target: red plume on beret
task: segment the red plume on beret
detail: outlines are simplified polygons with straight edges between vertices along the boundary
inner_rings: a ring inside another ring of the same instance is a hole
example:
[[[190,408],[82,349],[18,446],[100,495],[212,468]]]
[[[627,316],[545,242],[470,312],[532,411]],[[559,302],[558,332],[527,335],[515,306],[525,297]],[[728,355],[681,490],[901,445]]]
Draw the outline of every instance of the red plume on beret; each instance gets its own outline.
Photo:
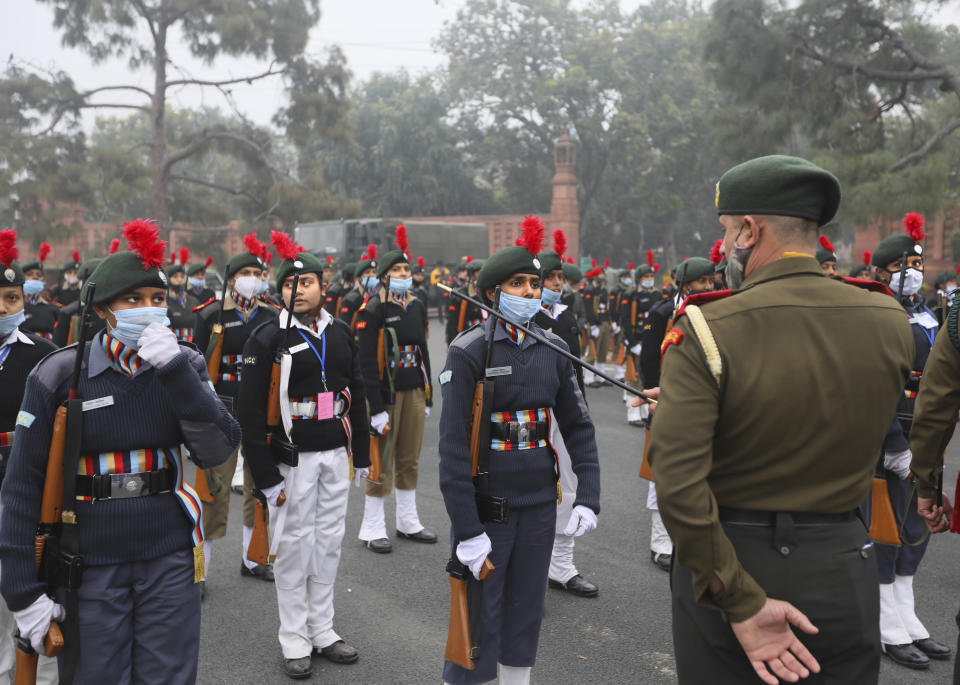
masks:
[[[907,234],[916,242],[922,241],[927,235],[923,230],[925,220],[922,214],[911,211],[904,216],[903,223]]]
[[[584,274],[584,278],[595,278],[601,274],[602,270],[598,267],[597,267]]]
[[[294,261],[298,258],[299,253],[303,251],[302,247],[295,242],[288,234],[283,232],[275,230],[271,232],[271,243],[274,247],[278,255],[284,259]]]
[[[863,251],[862,258],[863,264],[868,267],[871,265],[872,257],[872,253],[869,251]]]
[[[960,264],[958,264],[956,268],[956,272],[959,276],[960,274]]]
[[[553,232],[553,248],[555,253],[560,257],[562,262],[567,248],[567,239],[563,229],[558,229]]]
[[[8,267],[18,258],[19,253],[16,247],[17,231],[10,229],[0,230],[0,262],[3,266]]]
[[[113,238],[110,244],[109,250],[109,254],[115,254],[119,249],[121,242],[119,238]]]
[[[609,268],[610,260],[610,258],[606,258],[604,262],[603,269],[605,269]]]
[[[185,246],[180,248],[179,253],[179,262],[181,266],[185,266],[189,260],[189,249]]]
[[[591,267],[597,268],[598,264],[596,259],[591,259]]]
[[[243,236],[243,243],[249,254],[259,258],[261,256],[263,244],[259,240],[255,232],[251,232]]]
[[[654,255],[653,251],[648,250],[646,254],[647,262],[648,266],[652,268],[653,268],[654,264]]]
[[[715,264],[719,264],[723,260],[723,256],[720,250],[723,242],[723,238],[719,238],[712,247],[710,253],[709,257],[711,262]]]
[[[267,252],[265,250],[265,254],[263,258],[263,259],[267,265],[271,265],[273,257],[273,253]]]
[[[826,235],[819,235],[818,241],[821,247],[828,252],[835,253],[834,247]]]
[[[472,255],[467,255],[465,258],[464,264],[470,264],[473,260],[474,259]]]
[[[570,264],[574,264],[574,260],[573,257],[568,257],[566,261]]]
[[[128,248],[138,255],[145,270],[152,268],[159,268],[163,266],[166,247],[166,242],[158,240],[159,231],[154,220],[139,218],[121,225],[122,234],[127,240]]]
[[[417,264],[420,269],[421,269],[425,268],[426,262],[425,263],[425,258],[421,256],[417,256]]]
[[[521,236],[517,239],[516,244],[527,249],[534,257],[541,251],[543,244],[545,231],[545,227],[540,218],[532,215],[525,216],[521,224]]]
[[[214,260],[213,260],[212,256],[209,256],[205,259],[204,266],[205,269],[209,268],[212,264]]]
[[[661,264],[657,263],[653,265],[653,269],[654,273],[658,273],[660,269],[660,265]]]
[[[328,266],[333,264],[333,257],[329,255],[326,256],[326,261]]]
[[[632,261],[628,263],[628,270],[632,271],[635,267],[634,262],[632,262]]]
[[[401,224],[396,227],[395,236],[398,249],[407,257],[407,251],[409,247],[406,225]]]
[[[371,260],[377,260],[377,246],[374,244],[368,244],[367,249],[366,255],[366,259]]]
[[[75,249],[72,253],[72,260],[74,264],[79,264],[81,260],[80,257],[80,252],[76,250]]]
[[[46,260],[52,250],[52,248],[48,242],[43,242],[40,246],[38,253],[38,259],[42,265]]]

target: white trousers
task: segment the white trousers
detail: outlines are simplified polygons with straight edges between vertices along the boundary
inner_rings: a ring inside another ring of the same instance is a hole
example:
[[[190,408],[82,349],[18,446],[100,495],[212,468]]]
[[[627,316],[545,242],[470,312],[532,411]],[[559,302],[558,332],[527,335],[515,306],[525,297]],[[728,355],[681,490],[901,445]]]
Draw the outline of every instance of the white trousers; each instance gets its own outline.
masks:
[[[672,554],[673,548],[673,543],[664,525],[658,509],[657,496],[654,483],[650,481],[648,492],[646,508],[651,511],[651,533],[650,548],[652,552],[659,554]]]
[[[557,452],[559,465],[562,502],[558,505],[554,543],[548,577],[556,582],[565,583],[578,574],[573,560],[575,536],[564,535],[563,532],[569,522],[575,502],[578,479],[572,469],[572,464],[556,420],[551,411],[551,426],[550,441]]]
[[[339,564],[350,483],[348,456],[345,447],[323,452],[301,452],[298,466],[290,476],[290,484],[284,507],[288,507],[282,529],[273,533],[280,536],[274,568],[280,620],[279,640],[285,659],[308,657],[314,647],[321,649],[341,639],[333,629],[334,608],[333,604],[334,584]]]

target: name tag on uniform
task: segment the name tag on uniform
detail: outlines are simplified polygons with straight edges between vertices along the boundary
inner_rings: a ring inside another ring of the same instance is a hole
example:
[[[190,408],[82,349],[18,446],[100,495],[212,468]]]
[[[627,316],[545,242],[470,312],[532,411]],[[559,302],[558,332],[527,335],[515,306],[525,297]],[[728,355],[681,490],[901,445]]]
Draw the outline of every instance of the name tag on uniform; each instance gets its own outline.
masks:
[[[233,321],[225,324],[224,323],[224,328],[227,328],[240,326],[244,325],[242,321]]]
[[[384,320],[388,323],[391,323],[400,321],[402,317],[398,316],[394,316],[392,317],[388,317]]]
[[[114,405],[114,397],[111,395],[100,398],[82,402],[82,411],[86,412],[87,411]]]
[[[334,392],[322,392],[317,394],[317,420],[328,420],[334,418]]]
[[[502,366],[500,367],[489,367],[486,369],[485,376],[488,377],[492,377],[512,375],[512,366]]]
[[[292,354],[308,349],[309,345],[305,342],[304,342],[289,348],[289,352]]]
[[[910,324],[916,324],[924,328],[929,329],[938,326],[938,323],[935,317],[928,312],[921,312],[909,318]]]

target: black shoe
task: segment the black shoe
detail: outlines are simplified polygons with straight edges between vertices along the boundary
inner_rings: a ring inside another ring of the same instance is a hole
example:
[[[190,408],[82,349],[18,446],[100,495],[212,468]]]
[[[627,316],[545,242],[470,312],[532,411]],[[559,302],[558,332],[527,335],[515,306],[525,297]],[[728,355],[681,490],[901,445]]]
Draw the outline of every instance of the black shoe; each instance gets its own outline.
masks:
[[[421,531],[411,534],[404,533],[398,530],[396,531],[396,535],[400,538],[422,543],[433,544],[437,542],[437,535],[434,533],[423,528]]]
[[[243,487],[240,485],[232,485],[231,487],[231,491],[236,494],[241,495],[243,494]]]
[[[310,655],[305,657],[294,659],[285,659],[284,667],[286,675],[293,679],[301,680],[312,677],[312,663]]]
[[[314,648],[314,653],[323,656],[333,663],[342,664],[351,664],[357,661],[359,656],[358,651],[353,647],[346,644],[343,640],[339,640],[334,643],[321,649]]]
[[[365,543],[367,548],[376,553],[383,554],[392,553],[392,544],[388,538],[379,538],[381,539],[370,540]]]
[[[671,568],[672,556],[671,554],[662,554],[651,551],[651,561],[663,571],[669,572]]]
[[[584,597],[596,597],[599,591],[597,586],[585,580],[582,576],[578,574],[565,583],[549,579],[548,584],[551,588],[564,590],[577,596]]]
[[[931,659],[949,659],[951,652],[951,648],[929,637],[924,639],[916,640],[912,644]]]
[[[916,647],[912,644],[895,645],[883,644],[882,646],[885,654],[895,662],[906,667],[917,670],[924,670],[928,668],[930,663],[928,657]]]
[[[247,567],[245,563],[241,563],[241,576],[245,576],[254,577],[269,582],[274,582],[274,575],[272,566],[268,565],[258,564],[251,569]]]

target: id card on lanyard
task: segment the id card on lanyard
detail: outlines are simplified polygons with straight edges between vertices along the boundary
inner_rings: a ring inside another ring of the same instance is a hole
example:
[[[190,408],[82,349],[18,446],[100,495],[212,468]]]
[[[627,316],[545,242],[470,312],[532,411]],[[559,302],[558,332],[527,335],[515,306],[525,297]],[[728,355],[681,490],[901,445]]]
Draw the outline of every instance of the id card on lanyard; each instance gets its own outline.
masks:
[[[298,332],[306,343],[314,353],[321,366],[321,378],[323,386],[323,391],[317,394],[317,420],[329,420],[334,418],[334,393],[327,390],[325,368],[326,346],[326,336],[323,332],[320,337],[321,341],[321,348],[322,352],[318,353],[314,345],[302,329],[298,328]]]

